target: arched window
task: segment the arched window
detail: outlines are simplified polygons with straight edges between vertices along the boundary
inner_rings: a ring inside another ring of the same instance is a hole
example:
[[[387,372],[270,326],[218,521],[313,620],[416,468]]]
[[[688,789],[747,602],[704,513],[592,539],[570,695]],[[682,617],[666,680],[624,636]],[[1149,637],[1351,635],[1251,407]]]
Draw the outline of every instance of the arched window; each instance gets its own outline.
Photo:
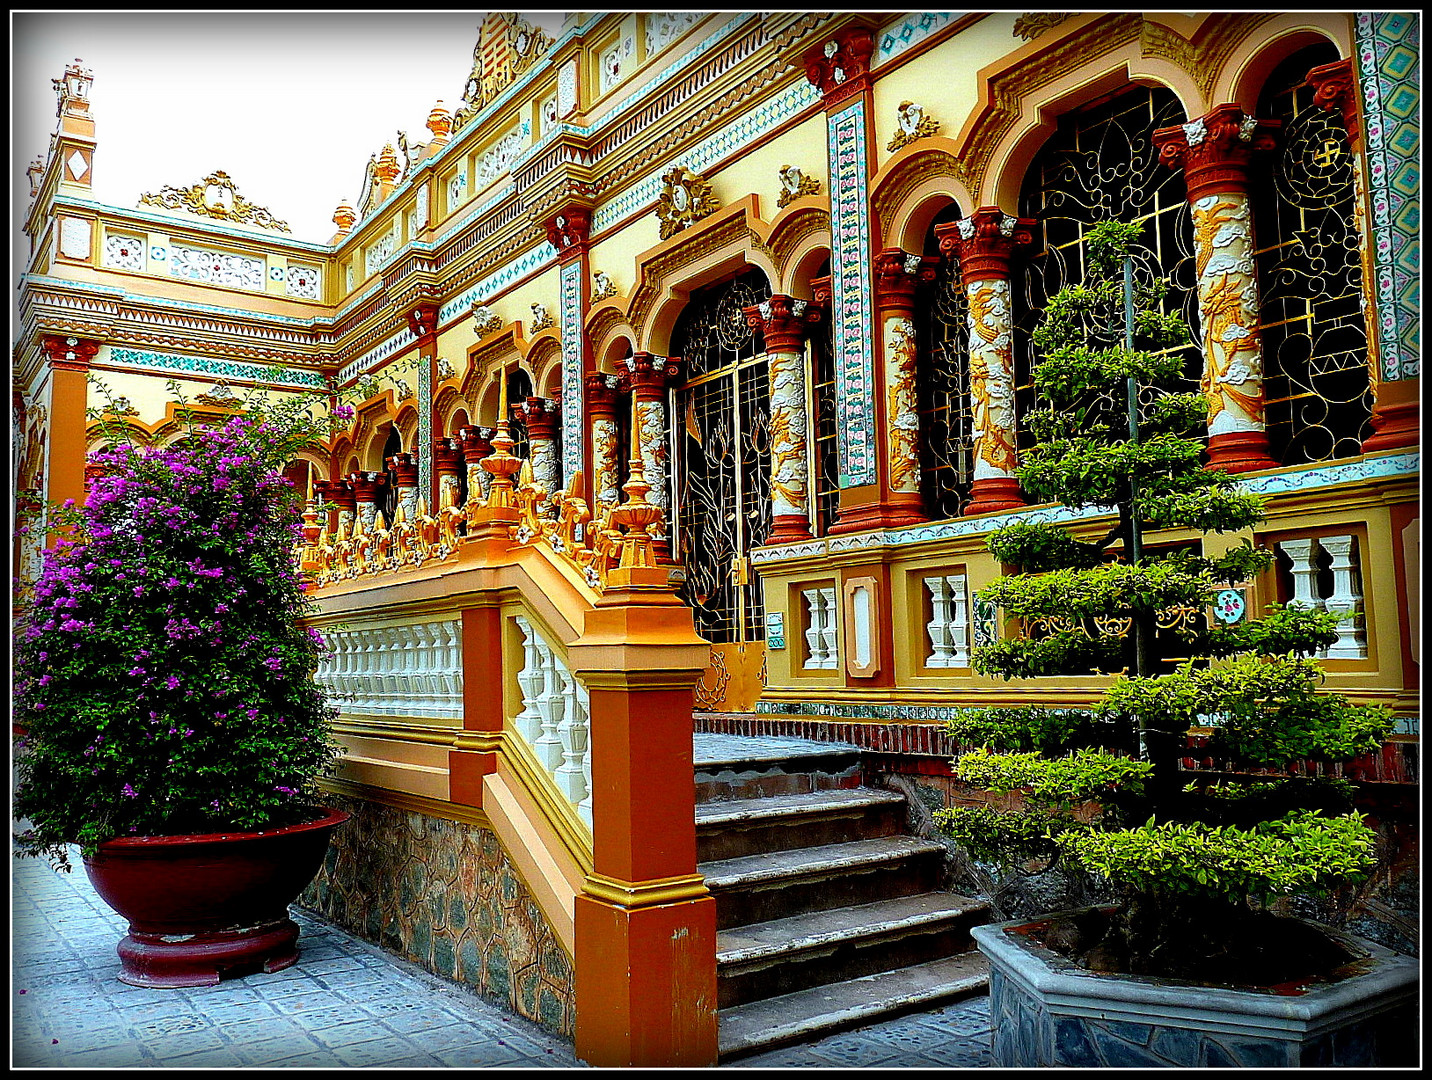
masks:
[[[920,420],[921,489],[926,514],[932,521],[960,516],[968,502],[973,475],[973,442],[969,371],[968,301],[958,257],[940,258],[935,280],[919,289],[915,317],[917,348],[917,408]],[[924,240],[923,255],[940,257],[935,227],[958,220],[963,215],[953,202],[933,218]]]
[[[671,353],[682,358],[684,384],[674,392],[670,422],[677,435],[678,456],[673,474],[675,518],[672,550],[687,567],[681,595],[693,608],[697,630],[714,643],[764,640],[764,610],[759,575],[742,571],[747,550],[764,542],[771,528],[769,379],[763,336],[750,328],[742,309],[768,299],[772,292],[763,273],[752,268],[730,280],[693,291],[673,331]]]
[[[527,398],[532,395],[532,381],[529,373],[520,368],[515,368],[507,373],[507,398],[509,410],[509,434],[515,443],[510,452],[515,456],[524,459],[530,458],[530,442],[522,408]]]
[[[1027,412],[1033,332],[1050,295],[1085,278],[1084,239],[1092,225],[1108,220],[1143,223],[1143,249],[1136,252],[1135,273],[1143,277],[1167,276],[1171,285],[1163,307],[1184,317],[1192,334],[1191,344],[1185,346],[1187,389],[1196,390],[1203,371],[1192,222],[1183,173],[1160,164],[1152,139],[1154,130],[1186,122],[1185,110],[1171,90],[1136,85],[1065,115],[1030,167],[1021,193],[1020,216],[1037,219],[1042,227],[1042,247],[1025,262],[1022,285],[1017,271],[1014,290],[1016,407],[1021,418]],[[1020,424],[1020,446],[1028,446],[1028,432]]]
[[[1265,373],[1264,384],[1271,455],[1286,466],[1361,454],[1361,442],[1371,434],[1372,389],[1362,302],[1363,285],[1354,183],[1354,162],[1341,112],[1328,112],[1313,104],[1314,88],[1305,81],[1309,69],[1338,60],[1336,47],[1324,42],[1293,54],[1272,72],[1259,99],[1257,117],[1281,120],[1278,155],[1269,182],[1251,184],[1255,256],[1260,288],[1261,342]]]
[[[398,502],[396,469],[390,459],[402,451],[401,437],[395,424],[391,424],[382,451],[382,464],[388,478],[382,492],[379,507],[382,513],[386,527],[391,527],[394,521]]]

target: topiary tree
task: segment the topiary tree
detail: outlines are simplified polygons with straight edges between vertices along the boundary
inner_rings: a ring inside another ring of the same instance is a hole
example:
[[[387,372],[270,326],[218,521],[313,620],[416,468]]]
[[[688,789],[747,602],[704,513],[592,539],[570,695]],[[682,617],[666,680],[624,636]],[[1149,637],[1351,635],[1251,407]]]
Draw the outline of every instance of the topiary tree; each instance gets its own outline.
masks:
[[[1259,899],[1360,879],[1373,866],[1374,834],[1351,809],[1352,784],[1280,775],[1237,783],[1179,770],[1191,726],[1214,725],[1208,751],[1247,768],[1278,770],[1303,759],[1341,761],[1379,748],[1392,723],[1387,708],[1352,706],[1339,695],[1316,692],[1323,675],[1312,654],[1336,640],[1338,616],[1272,606],[1264,619],[1178,630],[1186,662],[1164,663],[1154,642],[1160,611],[1211,606],[1220,592],[1272,566],[1272,552],[1245,543],[1213,558],[1186,551],[1144,553],[1144,529],[1237,532],[1263,520],[1263,504],[1227,474],[1202,468],[1200,439],[1209,412],[1202,394],[1178,390],[1188,330],[1180,318],[1159,311],[1166,282],[1134,282],[1129,258],[1142,226],[1107,222],[1090,231],[1088,280],[1051,296],[1034,339],[1032,446],[1017,473],[1023,488],[1038,500],[1118,512],[1106,536],[1088,542],[1055,525],[1018,523],[993,532],[987,550],[1016,569],[978,594],[1024,624],[1024,634],[973,650],[976,671],[1009,678],[1122,673],[1091,709],[1003,708],[970,710],[948,724],[949,734],[975,749],[953,761],[956,777],[997,793],[1019,793],[1017,809],[957,808],[937,812],[940,826],[978,855],[1069,867],[1107,881],[1122,903],[1100,950],[1099,965],[1138,974],[1199,976],[1242,939]],[[1098,628],[1126,626],[1127,638]]]

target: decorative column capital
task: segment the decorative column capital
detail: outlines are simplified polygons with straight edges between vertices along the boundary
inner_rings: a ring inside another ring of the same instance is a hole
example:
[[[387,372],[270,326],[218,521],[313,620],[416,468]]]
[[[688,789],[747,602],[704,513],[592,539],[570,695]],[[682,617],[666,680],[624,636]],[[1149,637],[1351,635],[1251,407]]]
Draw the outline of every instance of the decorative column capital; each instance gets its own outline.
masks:
[[[550,439],[554,438],[560,418],[559,406],[557,402],[537,396],[527,397],[521,406],[522,417],[526,424],[529,437]]]
[[[810,284],[812,291],[812,305],[819,309],[825,316],[829,317],[833,295],[833,275],[828,275],[824,277],[811,279]]]
[[[386,472],[357,472],[346,478],[351,482],[354,497],[357,502],[366,503],[378,503],[382,498],[389,479]]]
[[[590,212],[587,208],[578,206],[568,206],[544,223],[548,240],[560,255],[571,249],[577,251],[583,250],[589,241],[590,219]]]
[[[493,429],[474,426],[464,426],[460,430],[457,442],[465,464],[470,467],[478,464],[482,458],[492,454],[491,439],[495,433]]]
[[[915,292],[918,284],[932,282],[936,276],[937,258],[908,253],[899,248],[888,248],[877,253],[874,260],[874,281],[876,305],[882,309],[913,309]]]
[[[623,380],[620,375],[597,372],[584,377],[584,399],[587,407],[593,416],[611,417],[615,415],[615,406],[617,395],[621,392]]]
[[[1248,190],[1248,170],[1254,155],[1273,150],[1281,121],[1261,120],[1249,116],[1236,103],[1226,103],[1216,107],[1204,116],[1184,124],[1154,131],[1153,142],[1158,149],[1160,159],[1167,167],[1184,170],[1188,201],[1192,203],[1207,195]]]
[[[1349,57],[1313,68],[1308,72],[1307,82],[1314,87],[1313,101],[1316,106],[1330,112],[1341,112],[1350,141],[1356,141],[1360,134],[1360,113],[1353,57]]]
[[[396,476],[397,486],[408,487],[416,486],[418,482],[418,465],[411,453],[401,452],[386,459],[385,463],[392,469]]]
[[[769,299],[758,304],[743,308],[743,312],[751,329],[763,335],[767,351],[772,352],[793,353],[800,352],[806,328],[819,322],[821,317],[820,308],[808,301],[774,293]]]
[[[410,329],[416,338],[421,339],[435,333],[437,324],[438,308],[436,304],[423,304],[414,307],[407,312],[407,317]]]
[[[66,336],[44,335],[40,340],[52,367],[56,369],[80,372],[87,372],[91,363],[99,348],[101,343],[95,340]]]
[[[821,93],[828,108],[870,85],[870,64],[875,48],[874,36],[869,28],[858,24],[841,28],[805,51],[802,57],[808,79]]]
[[[952,223],[936,226],[935,231],[941,252],[948,258],[958,259],[963,282],[968,283],[983,280],[1007,280],[1010,275],[1010,265],[1015,252],[1033,243],[1036,220],[1031,218],[1017,218],[1007,215],[997,206],[980,207],[966,217]]]
[[[648,398],[658,397],[667,386],[674,385],[677,380],[680,363],[680,357],[664,357],[645,352],[638,352],[625,361],[629,372],[632,392],[635,397]]]
[[[433,464],[436,475],[455,474],[459,471],[459,445],[457,440],[449,437],[440,437],[433,440]]]
[[[352,483],[346,479],[336,480],[314,480],[314,495],[321,501],[331,502],[341,511],[353,512],[355,508],[355,495]]]

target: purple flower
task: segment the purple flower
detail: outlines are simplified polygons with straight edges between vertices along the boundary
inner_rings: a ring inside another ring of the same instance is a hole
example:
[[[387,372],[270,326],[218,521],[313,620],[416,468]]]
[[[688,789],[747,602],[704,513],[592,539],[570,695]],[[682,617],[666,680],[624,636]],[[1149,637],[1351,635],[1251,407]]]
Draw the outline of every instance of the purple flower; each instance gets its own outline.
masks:
[[[120,794],[129,798],[137,798],[138,794],[129,783],[126,783],[121,790]]]

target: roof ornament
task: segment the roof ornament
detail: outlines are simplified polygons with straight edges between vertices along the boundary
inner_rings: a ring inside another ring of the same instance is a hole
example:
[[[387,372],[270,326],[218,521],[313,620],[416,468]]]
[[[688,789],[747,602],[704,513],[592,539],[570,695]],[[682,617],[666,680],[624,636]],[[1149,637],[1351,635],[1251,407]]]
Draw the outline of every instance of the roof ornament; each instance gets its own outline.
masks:
[[[277,218],[267,209],[251,203],[240,194],[232,180],[224,170],[218,170],[186,188],[165,185],[158,193],[145,193],[139,200],[139,205],[153,205],[238,224],[250,224],[258,227],[287,233],[292,231],[287,223]]]

